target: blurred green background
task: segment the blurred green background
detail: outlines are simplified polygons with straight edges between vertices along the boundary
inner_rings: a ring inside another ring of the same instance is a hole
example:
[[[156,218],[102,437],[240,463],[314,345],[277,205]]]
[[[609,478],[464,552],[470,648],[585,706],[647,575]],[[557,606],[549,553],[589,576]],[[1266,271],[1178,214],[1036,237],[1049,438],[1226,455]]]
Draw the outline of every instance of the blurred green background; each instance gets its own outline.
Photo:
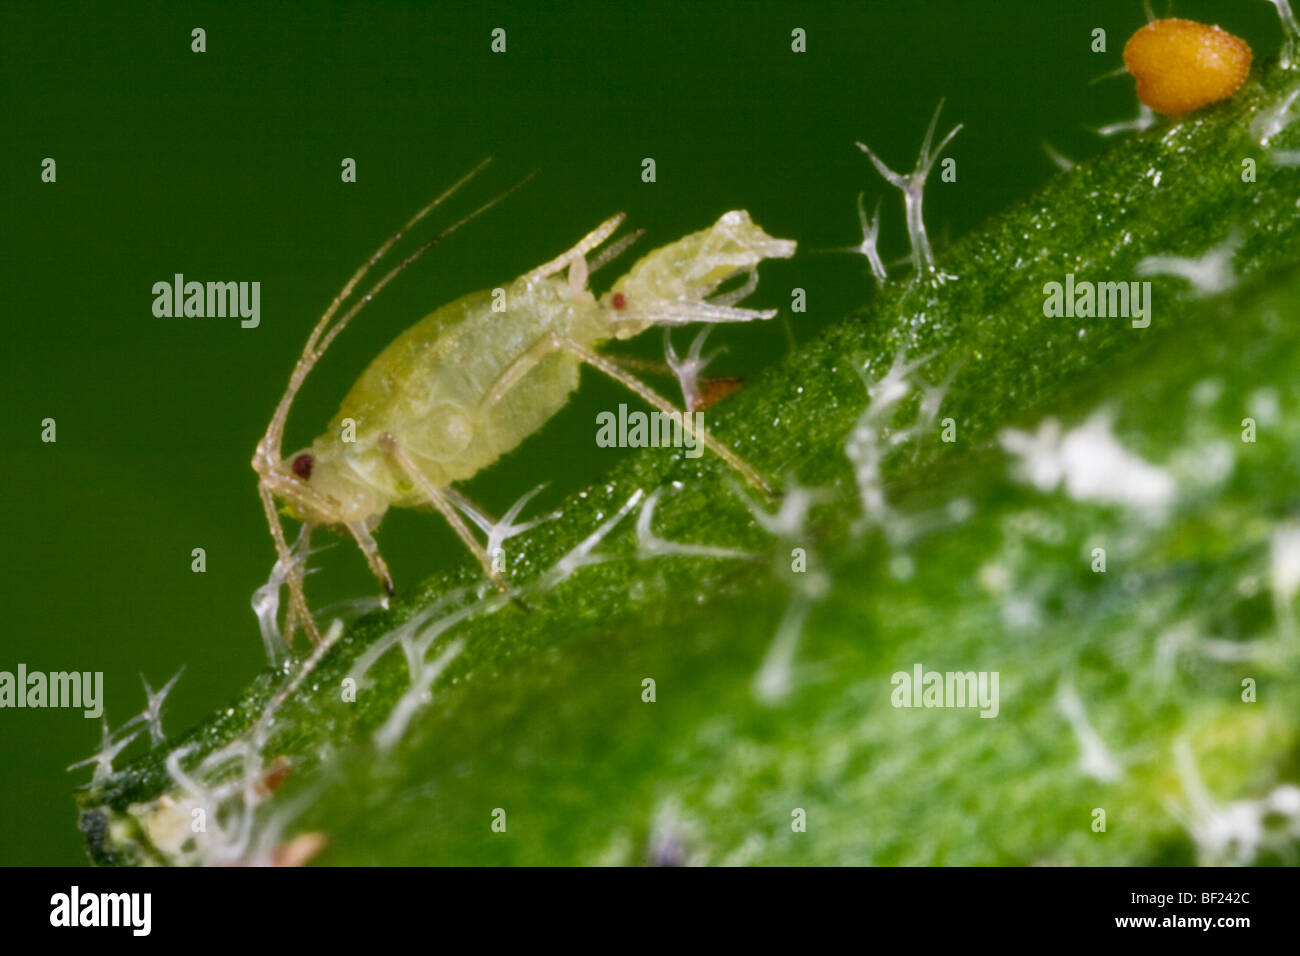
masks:
[[[932,238],[961,234],[1053,174],[1043,142],[1077,160],[1104,147],[1089,127],[1132,117],[1136,103],[1127,77],[1091,82],[1119,65],[1124,39],[1146,19],[1138,0],[873,0],[825,3],[325,4],[9,4],[0,7],[0,181],[5,300],[3,525],[5,594],[0,669],[104,671],[107,715],[115,727],[144,706],[140,673],[156,688],[184,665],[163,724],[177,733],[232,697],[266,662],[248,600],[274,560],[248,462],[310,325],[355,266],[410,213],[488,154],[496,161],[447,214],[452,216],[538,169],[535,182],[403,276],[342,338],[311,380],[292,415],[287,448],[307,443],[324,425],[351,383],[391,337],[446,300],[503,282],[552,257],[617,209],[648,231],[642,252],[744,207],[773,235],[798,239],[804,252],[858,243],[855,196],[885,197],[883,244],[887,260],[907,254],[900,204],[853,143],[866,140],[896,168],[910,168],[935,103],[947,96],[942,125],[967,124],[948,153],[958,160],[958,181],[926,192]],[[64,768],[95,750],[100,728],[75,710],[0,710],[0,865],[84,862],[70,791],[90,774]],[[719,330],[710,341],[731,346],[713,371],[750,375],[870,296],[873,285],[860,257],[803,255],[765,267],[757,303],[787,306],[791,287],[807,289],[809,312],[764,325]],[[591,481],[624,451],[594,447],[594,414],[628,398],[589,374],[577,399],[543,431],[465,490],[496,512],[539,481],[551,482],[536,509]],[[151,286],[179,271],[189,279],[261,282],[261,327],[241,330],[237,319],[154,318]],[[430,514],[390,513],[378,536],[401,588],[466,555],[449,531]],[[1265,1],[1185,0],[1173,13],[1224,25],[1265,55],[1278,46],[1276,14]],[[339,546],[321,557],[309,588],[318,603],[376,593],[356,550]],[[1108,53],[1090,53],[1091,30],[1107,29]],[[340,182],[342,158],[357,159],[358,182]],[[58,443],[42,444],[40,422],[57,419]],[[489,52],[493,28],[507,30],[507,53]],[[57,160],[57,184],[40,182],[43,158]],[[207,53],[190,52],[192,28],[206,29]],[[807,53],[790,52],[793,28],[807,30]],[[641,182],[642,158],[657,160],[657,183]],[[194,547],[206,549],[207,573],[190,572]],[[651,334],[638,351],[657,357],[662,343]]]

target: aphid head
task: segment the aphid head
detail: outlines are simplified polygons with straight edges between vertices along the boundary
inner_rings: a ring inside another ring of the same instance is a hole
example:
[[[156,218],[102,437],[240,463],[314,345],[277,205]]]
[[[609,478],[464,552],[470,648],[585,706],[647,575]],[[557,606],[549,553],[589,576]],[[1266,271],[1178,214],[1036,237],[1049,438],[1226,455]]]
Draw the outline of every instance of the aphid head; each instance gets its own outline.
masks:
[[[654,325],[680,325],[698,322],[748,321],[776,314],[732,307],[756,285],[755,268],[766,258],[789,258],[797,250],[795,241],[774,239],[752,221],[747,211],[738,210],[725,213],[713,226],[647,253],[601,299],[612,338],[629,338]],[[750,284],[710,301],[709,297],[727,280],[744,272],[751,275]]]
[[[371,519],[383,513],[386,506],[372,488],[353,474],[347,464],[315,449],[304,449],[287,457],[274,468],[269,479],[273,493],[284,503],[284,509],[292,518],[314,525],[336,525]]]

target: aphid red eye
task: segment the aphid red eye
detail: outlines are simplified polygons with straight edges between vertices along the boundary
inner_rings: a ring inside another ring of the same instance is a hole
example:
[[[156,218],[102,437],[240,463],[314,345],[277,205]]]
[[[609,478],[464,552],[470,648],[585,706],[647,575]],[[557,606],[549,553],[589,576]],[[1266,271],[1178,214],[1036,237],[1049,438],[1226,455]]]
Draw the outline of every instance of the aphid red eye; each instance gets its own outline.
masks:
[[[611,300],[612,307],[616,310],[622,310],[626,308],[627,302],[625,294],[620,292],[614,294]]]
[[[302,453],[295,457],[291,463],[291,467],[294,474],[305,481],[310,479],[314,465],[314,460],[313,456],[307,453]]]

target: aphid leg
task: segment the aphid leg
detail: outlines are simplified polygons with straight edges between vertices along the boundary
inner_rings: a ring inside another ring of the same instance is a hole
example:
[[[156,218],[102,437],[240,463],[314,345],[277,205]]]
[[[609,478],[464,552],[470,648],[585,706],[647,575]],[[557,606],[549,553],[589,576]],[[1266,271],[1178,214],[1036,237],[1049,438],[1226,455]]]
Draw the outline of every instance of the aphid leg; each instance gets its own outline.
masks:
[[[592,366],[626,387],[687,430],[693,431],[700,441],[741,475],[749,484],[769,497],[774,496],[774,490],[757,471],[731,449],[716,439],[703,428],[695,429],[675,406],[636,378],[602,355],[576,341],[565,337],[555,336],[560,346],[587,364]]]
[[[694,397],[690,397],[683,369],[674,367],[672,359],[663,362],[644,359],[632,356],[610,354],[605,357],[625,369],[645,372],[677,378],[683,386],[684,397],[689,411],[700,411],[709,407],[744,385],[743,378],[732,376],[715,376],[698,374],[703,365],[695,369],[695,378],[691,380],[696,386]],[[713,356],[726,349],[724,347],[714,351]],[[711,360],[712,356],[701,361],[705,364]],[[693,342],[692,355],[696,351]],[[666,343],[670,349],[672,344]],[[666,335],[669,328],[665,327]]]
[[[745,284],[725,293],[716,294],[706,300],[710,305],[725,306],[732,306],[746,298],[756,290],[758,283],[758,276],[756,267],[746,270],[747,278]]]
[[[616,241],[598,254],[589,264],[589,274],[593,274],[618,257],[645,234],[645,229],[639,229]]]
[[[289,549],[275,506],[269,482],[259,481],[259,493],[270,527],[278,559],[285,570],[285,582],[289,589],[291,609],[302,622],[310,640],[314,645],[320,643],[321,635],[310,612],[306,601],[301,570]],[[294,631],[293,615],[288,615],[286,624],[285,643],[291,644]]]
[[[378,546],[363,520],[346,524],[347,529],[366,558],[371,571],[382,586],[386,595],[390,597],[395,593],[392,577],[386,564],[379,551]]]
[[[292,545],[290,551],[294,564],[294,570],[298,571],[300,584],[305,578],[308,573],[306,563],[312,552],[310,545],[311,536],[314,529],[312,525],[304,522],[300,528],[298,540]],[[298,617],[291,599],[286,612],[286,646],[293,637],[297,627]],[[304,590],[304,608],[306,606]],[[288,580],[287,572],[284,579]]]
[[[304,568],[307,555],[306,550],[299,559],[289,547],[275,507],[274,495],[291,496],[314,502],[321,501],[312,490],[282,477],[273,471],[260,472],[259,493],[272,535],[279,563],[285,570],[284,583],[290,588],[290,607],[302,621],[312,643],[319,644],[321,635],[308,608],[303,587]],[[293,616],[287,616],[284,641],[290,645],[296,625]]]
[[[289,646],[292,639],[297,630],[298,620],[296,610],[292,602],[286,611],[284,632],[286,646]]]
[[[480,564],[487,575],[502,593],[509,594],[511,589],[502,576],[495,570],[485,549],[474,537],[444,492],[432,484],[392,435],[385,435],[380,441],[380,446],[407,474],[418,488],[422,490],[432,506],[437,509]]]
[[[567,279],[570,292],[574,300],[591,296],[587,289],[589,273],[587,263],[584,255],[576,255],[571,262],[568,270]]]
[[[695,431],[680,411],[670,402],[602,355],[571,339],[561,338],[561,346],[582,360],[620,383],[679,424],[685,429],[694,431],[698,439],[742,476],[751,486],[770,497],[774,496],[774,491],[768,482],[751,466],[731,449],[702,428]]]
[[[528,273],[525,278],[531,281],[537,281],[558,273],[606,241],[613,232],[617,230],[625,218],[625,213],[619,213],[604,222],[578,242],[575,246],[559,256]]]
[[[702,428],[697,429],[677,408],[634,376],[620,368],[617,362],[569,338],[551,332],[537,340],[511,363],[489,390],[480,406],[480,413],[490,409],[542,360],[556,351],[566,350],[584,363],[592,366],[626,387],[696,437],[735,470],[753,487],[769,497],[775,496],[772,487],[741,457]]]

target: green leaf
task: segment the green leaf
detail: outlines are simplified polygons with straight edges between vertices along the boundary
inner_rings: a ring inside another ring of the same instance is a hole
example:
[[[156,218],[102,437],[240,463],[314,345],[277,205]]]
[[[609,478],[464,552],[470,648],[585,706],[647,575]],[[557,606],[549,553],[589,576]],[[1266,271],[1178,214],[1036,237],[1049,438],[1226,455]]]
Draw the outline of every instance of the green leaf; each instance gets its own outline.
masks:
[[[714,458],[647,449],[562,506],[561,516],[510,542],[509,574],[532,609],[526,612],[483,588],[469,562],[349,627],[320,657],[262,677],[226,711],[83,790],[78,797],[92,855],[102,864],[264,858],[297,834],[322,834],[321,863],[1181,863],[1286,860],[1297,833],[1283,785],[1298,778],[1295,566],[1300,560],[1300,332],[1300,171],[1269,160],[1300,143],[1300,123],[1259,144],[1259,119],[1300,82],[1296,72],[1267,67],[1228,103],[1149,129],[1071,170],[939,255],[948,283],[893,281],[868,304],[709,413],[710,429],[787,490],[786,504],[813,501],[810,513],[772,535],[755,521],[747,495]],[[1047,282],[1143,282],[1142,259],[1230,251],[1226,287],[1214,294],[1174,275],[1151,275],[1151,325],[1139,329],[1126,317],[1059,318],[1043,314]],[[923,671],[998,673],[998,709],[894,707],[895,675]],[[1217,842],[1205,823],[1233,801],[1277,832]],[[748,558],[653,553],[635,527],[654,492],[656,540],[750,553]],[[413,692],[403,635],[419,670],[437,661],[430,702]],[[603,525],[598,564],[562,561]],[[291,767],[284,787],[262,799],[276,757]],[[348,702],[342,683],[381,649]],[[207,833],[192,834],[193,810],[206,810]],[[1019,475],[1016,463],[1037,465],[1038,486]],[[1256,182],[1242,181],[1245,159],[1256,161]]]

